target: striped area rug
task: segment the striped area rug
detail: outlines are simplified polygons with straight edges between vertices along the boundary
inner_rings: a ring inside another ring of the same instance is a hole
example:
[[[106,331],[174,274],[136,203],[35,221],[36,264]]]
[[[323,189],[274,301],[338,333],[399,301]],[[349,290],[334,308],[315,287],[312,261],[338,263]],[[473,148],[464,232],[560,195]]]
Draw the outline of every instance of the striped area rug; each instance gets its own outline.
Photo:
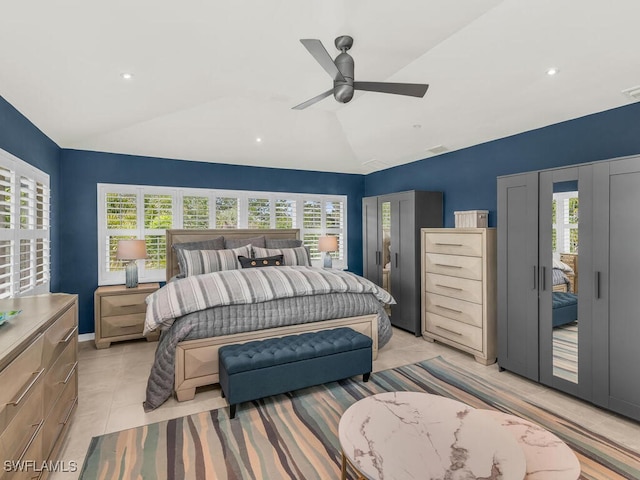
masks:
[[[375,373],[367,384],[356,378],[310,388],[241,405],[235,420],[228,419],[228,409],[224,408],[92,438],[80,477],[84,480],[93,479],[286,479],[323,480],[340,478],[340,453],[337,431],[340,415],[354,402],[366,396],[387,391],[422,391],[453,398],[479,408],[495,409],[520,416],[536,423],[555,433],[574,450],[580,461],[582,469],[581,479],[640,479],[640,457],[637,453],[596,434],[577,424],[554,414],[467,372],[441,358],[437,357],[420,363]]]
[[[574,383],[578,383],[578,322],[573,322],[553,329],[553,375]]]

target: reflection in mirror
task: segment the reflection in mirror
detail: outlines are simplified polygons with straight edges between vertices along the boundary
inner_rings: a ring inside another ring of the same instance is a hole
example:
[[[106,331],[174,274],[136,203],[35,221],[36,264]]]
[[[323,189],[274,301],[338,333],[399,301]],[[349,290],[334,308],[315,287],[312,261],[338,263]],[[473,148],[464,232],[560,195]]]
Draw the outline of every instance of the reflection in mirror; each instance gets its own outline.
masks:
[[[390,274],[391,260],[390,246],[391,234],[391,202],[383,202],[381,206],[382,222],[382,268],[383,266],[382,275],[382,287],[391,294],[391,286],[390,282],[391,278]],[[391,314],[391,306],[386,304],[385,309],[390,317]]]
[[[574,383],[578,383],[578,252],[579,238],[578,234],[579,214],[578,182],[574,181],[554,183],[553,190],[552,215],[552,257],[553,266],[552,270],[553,296],[552,302],[553,346],[553,375]]]

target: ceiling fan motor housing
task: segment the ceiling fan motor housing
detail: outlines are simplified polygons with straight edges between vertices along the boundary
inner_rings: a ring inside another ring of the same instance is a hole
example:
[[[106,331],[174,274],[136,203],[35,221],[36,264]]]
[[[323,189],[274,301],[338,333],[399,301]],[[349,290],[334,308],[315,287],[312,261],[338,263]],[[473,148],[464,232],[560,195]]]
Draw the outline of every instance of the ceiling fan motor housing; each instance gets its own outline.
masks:
[[[338,80],[334,81],[334,98],[341,103],[347,103],[353,98],[354,90],[353,84],[354,80],[354,60],[349,54],[343,51],[335,58],[334,63],[344,78],[344,82]]]

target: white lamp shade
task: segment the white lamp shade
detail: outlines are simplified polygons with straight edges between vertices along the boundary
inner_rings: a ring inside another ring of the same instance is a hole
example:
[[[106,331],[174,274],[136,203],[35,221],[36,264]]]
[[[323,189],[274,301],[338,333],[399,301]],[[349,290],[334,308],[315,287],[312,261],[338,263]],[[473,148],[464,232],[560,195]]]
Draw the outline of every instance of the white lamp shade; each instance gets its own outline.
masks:
[[[119,240],[118,245],[116,256],[117,259],[128,260],[132,260],[148,258],[146,248],[146,244],[145,240]]]
[[[338,250],[338,244],[336,236],[321,236],[319,239],[318,250],[321,252],[333,252]]]

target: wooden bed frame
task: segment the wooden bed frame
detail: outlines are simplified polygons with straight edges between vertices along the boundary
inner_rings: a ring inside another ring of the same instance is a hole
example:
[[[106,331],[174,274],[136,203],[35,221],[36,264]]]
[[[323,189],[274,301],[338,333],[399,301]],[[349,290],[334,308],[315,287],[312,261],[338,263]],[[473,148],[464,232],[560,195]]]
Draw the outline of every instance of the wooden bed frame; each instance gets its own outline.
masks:
[[[209,338],[184,341],[177,344],[175,363],[175,395],[179,402],[194,399],[197,387],[219,383],[218,362],[218,349],[224,345],[242,343],[267,338],[279,337],[287,335],[335,328],[344,326],[349,327],[370,337],[373,341],[372,352],[375,360],[378,350],[378,335],[377,314],[368,315],[295,325]],[[179,243],[207,240],[222,236],[228,239],[239,239],[263,236],[270,239],[299,239],[299,229],[212,229],[210,230],[166,230],[167,257],[166,272],[167,281],[179,273],[176,254],[172,246]]]

